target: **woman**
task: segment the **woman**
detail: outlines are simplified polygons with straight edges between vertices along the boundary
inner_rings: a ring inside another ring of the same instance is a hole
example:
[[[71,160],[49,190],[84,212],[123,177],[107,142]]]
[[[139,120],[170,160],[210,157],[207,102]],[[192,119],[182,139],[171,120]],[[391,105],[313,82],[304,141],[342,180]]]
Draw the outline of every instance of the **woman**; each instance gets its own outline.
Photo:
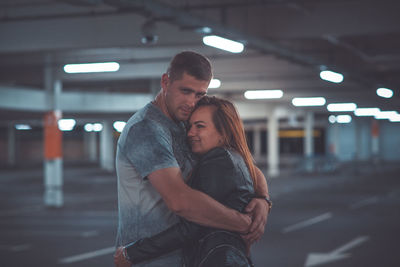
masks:
[[[224,205],[236,210],[243,212],[250,200],[255,197],[254,193],[256,172],[251,155],[246,142],[243,125],[233,104],[226,100],[205,96],[198,103],[189,120],[188,140],[191,146],[192,152],[200,156],[199,162],[193,171],[188,183],[193,188],[199,190],[209,195]],[[180,218],[180,222],[153,237],[141,239],[126,246],[118,248],[115,257],[116,266],[128,266],[159,256],[177,249],[182,248],[185,262],[185,266],[193,267],[232,266],[251,266],[250,260],[246,256],[246,246],[239,234],[229,231],[202,226]]]

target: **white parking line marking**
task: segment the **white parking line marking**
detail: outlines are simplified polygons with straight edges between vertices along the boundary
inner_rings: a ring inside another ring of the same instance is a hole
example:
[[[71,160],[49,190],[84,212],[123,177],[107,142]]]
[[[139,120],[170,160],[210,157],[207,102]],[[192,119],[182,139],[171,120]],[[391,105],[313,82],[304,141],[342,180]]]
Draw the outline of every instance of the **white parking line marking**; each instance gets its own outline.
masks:
[[[59,262],[59,263],[66,264],[72,263],[89,259],[108,254],[114,253],[115,251],[115,247],[113,246],[114,247],[110,247],[94,251],[76,255],[60,259]]]
[[[375,196],[357,202],[350,205],[349,208],[352,209],[356,209],[369,205],[374,204],[378,202],[378,198],[379,197]]]
[[[330,212],[328,212],[323,214],[307,220],[303,221],[287,227],[282,230],[282,233],[287,233],[295,231],[323,221],[328,219],[332,217],[332,213]]]
[[[395,198],[399,196],[400,194],[400,190],[395,190],[390,192],[386,195],[390,198]]]
[[[368,240],[370,238],[367,236],[360,236],[341,246],[329,252],[325,253],[309,253],[306,260],[305,267],[312,267],[334,262],[342,259],[350,257],[352,255],[349,253],[344,253],[351,249],[355,247],[360,245]]]
[[[99,234],[99,232],[95,230],[91,231],[86,231],[81,233],[81,236],[86,238],[91,237],[98,236]]]
[[[31,246],[30,244],[23,244],[19,245],[16,245],[12,246],[9,248],[11,252],[19,252],[28,250],[32,247]]]
[[[28,214],[39,211],[43,209],[41,206],[32,206],[30,207],[26,207],[19,209],[7,210],[3,210],[0,215],[0,217],[9,217],[21,215]]]

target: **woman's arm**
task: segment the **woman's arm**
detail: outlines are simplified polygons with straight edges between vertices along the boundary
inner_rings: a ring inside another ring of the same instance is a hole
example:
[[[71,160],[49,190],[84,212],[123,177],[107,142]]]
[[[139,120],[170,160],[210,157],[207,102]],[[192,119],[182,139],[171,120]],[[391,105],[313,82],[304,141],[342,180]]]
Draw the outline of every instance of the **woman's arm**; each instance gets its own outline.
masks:
[[[157,257],[175,250],[182,247],[186,243],[191,240],[195,240],[198,239],[201,231],[201,226],[190,222],[185,220],[186,219],[181,219],[180,222],[161,232],[151,237],[141,239],[125,246],[127,255],[129,259],[132,263],[137,263]]]

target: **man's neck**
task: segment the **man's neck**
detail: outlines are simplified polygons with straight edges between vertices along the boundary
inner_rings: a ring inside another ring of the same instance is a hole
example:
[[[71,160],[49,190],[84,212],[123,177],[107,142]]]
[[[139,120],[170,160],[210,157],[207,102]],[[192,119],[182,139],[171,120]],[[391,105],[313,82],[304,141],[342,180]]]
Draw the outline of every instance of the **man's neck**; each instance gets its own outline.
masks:
[[[154,100],[152,103],[159,108],[164,115],[172,121],[176,123],[176,121],[172,119],[172,118],[169,113],[168,110],[165,100],[165,98],[162,93],[161,90],[156,96]]]

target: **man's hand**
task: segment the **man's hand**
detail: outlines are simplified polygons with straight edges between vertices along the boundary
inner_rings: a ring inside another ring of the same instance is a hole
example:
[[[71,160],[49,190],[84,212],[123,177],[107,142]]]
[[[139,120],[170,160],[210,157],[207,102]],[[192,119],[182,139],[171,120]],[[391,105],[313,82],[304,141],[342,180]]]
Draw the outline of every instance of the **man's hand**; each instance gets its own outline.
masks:
[[[265,227],[267,220],[269,210],[269,206],[267,202],[263,199],[258,198],[254,198],[248,205],[245,210],[252,218],[252,223],[250,226],[249,231],[246,235],[242,235],[242,237],[245,241],[248,246],[249,246],[256,241],[260,239],[264,232]]]
[[[118,247],[114,255],[114,261],[115,267],[131,267],[132,263],[126,259],[123,253],[123,247]]]

